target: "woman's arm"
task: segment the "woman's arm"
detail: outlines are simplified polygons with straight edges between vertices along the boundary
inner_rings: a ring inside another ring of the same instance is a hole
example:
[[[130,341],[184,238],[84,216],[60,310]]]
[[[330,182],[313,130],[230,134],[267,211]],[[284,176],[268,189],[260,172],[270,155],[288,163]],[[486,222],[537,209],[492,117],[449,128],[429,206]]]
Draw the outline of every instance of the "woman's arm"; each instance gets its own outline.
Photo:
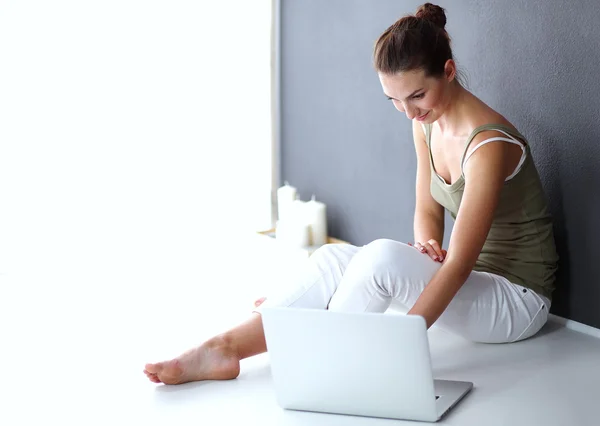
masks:
[[[416,197],[416,204],[414,218],[414,241],[424,243],[432,239],[436,240],[441,248],[444,232],[444,210],[442,206],[433,199],[430,190],[431,171],[429,153],[422,126],[415,120],[413,120],[413,136],[417,158]]]
[[[490,143],[479,148],[464,166],[465,186],[462,200],[449,244],[447,255],[443,264],[426,287],[408,314],[420,315],[424,317],[428,328],[438,319],[469,276],[479,256],[491,226],[494,214],[506,176],[510,174],[507,167],[505,144],[501,143]],[[480,137],[473,140],[473,145],[484,138]]]

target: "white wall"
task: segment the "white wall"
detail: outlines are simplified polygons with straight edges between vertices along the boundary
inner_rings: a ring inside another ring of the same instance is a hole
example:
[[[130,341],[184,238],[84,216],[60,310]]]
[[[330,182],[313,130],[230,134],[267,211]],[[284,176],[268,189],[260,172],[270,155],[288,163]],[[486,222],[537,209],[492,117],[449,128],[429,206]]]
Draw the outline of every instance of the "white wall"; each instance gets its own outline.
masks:
[[[270,95],[270,48],[271,2],[226,1],[143,1],[139,0],[67,1],[32,1],[0,2],[0,274],[23,271],[63,270],[74,266],[96,268],[118,264],[143,267],[171,257],[195,263],[203,246],[234,239],[237,232],[264,229],[270,225],[271,150]]]

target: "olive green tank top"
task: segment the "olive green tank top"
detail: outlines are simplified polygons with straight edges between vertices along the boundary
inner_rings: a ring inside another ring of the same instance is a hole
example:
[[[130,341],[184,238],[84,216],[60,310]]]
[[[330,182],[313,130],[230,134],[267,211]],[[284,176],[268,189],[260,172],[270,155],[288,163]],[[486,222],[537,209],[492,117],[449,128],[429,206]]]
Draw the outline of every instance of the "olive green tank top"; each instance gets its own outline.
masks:
[[[524,161],[516,174],[506,181],[500,195],[500,201],[494,214],[492,226],[473,270],[496,274],[504,277],[513,283],[518,284],[550,299],[555,286],[555,274],[557,269],[558,257],[556,250],[551,216],[548,209],[546,197],[526,139],[519,133],[506,126],[498,124],[488,124],[475,129],[467,139],[461,161],[461,170],[469,147],[473,139],[480,131],[497,130],[508,134],[524,143]],[[431,166],[431,194],[436,201],[449,211],[454,220],[457,217],[465,185],[464,172],[453,184],[447,184],[443,178],[437,174],[434,164],[431,147],[431,125],[425,125],[425,131]]]

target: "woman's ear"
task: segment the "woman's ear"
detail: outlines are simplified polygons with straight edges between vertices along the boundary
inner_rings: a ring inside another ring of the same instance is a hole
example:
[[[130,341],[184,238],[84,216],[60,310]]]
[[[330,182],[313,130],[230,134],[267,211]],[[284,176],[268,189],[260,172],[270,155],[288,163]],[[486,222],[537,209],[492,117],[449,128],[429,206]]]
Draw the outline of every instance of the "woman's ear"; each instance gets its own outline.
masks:
[[[456,75],[456,65],[454,61],[455,60],[450,59],[446,61],[444,68],[444,75],[448,82],[452,82],[455,79]]]

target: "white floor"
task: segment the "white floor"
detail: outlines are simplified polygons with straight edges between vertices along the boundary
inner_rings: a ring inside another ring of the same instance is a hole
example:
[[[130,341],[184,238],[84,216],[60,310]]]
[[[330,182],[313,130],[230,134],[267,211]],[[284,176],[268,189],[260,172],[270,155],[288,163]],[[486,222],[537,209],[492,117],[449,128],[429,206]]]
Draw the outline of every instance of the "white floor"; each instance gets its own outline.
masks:
[[[350,425],[405,424],[410,422],[288,411],[277,407],[271,379],[267,354],[243,361],[241,376],[233,381],[196,383],[177,386],[154,385],[142,373],[144,363],[178,355],[181,351],[242,320],[249,314],[253,300],[278,283],[283,273],[293,269],[295,263],[264,237],[248,235],[233,243],[211,243],[171,256],[153,257],[150,249],[128,254],[115,249],[119,256],[98,257],[100,253],[73,254],[73,259],[65,260],[56,253],[47,253],[55,262],[36,262],[0,272],[0,292],[2,384],[0,388],[0,425],[39,424],[57,420],[62,424],[143,424]],[[600,340],[548,323],[536,339],[509,345],[489,345],[473,344],[432,329],[430,337],[435,378],[473,381],[476,389],[440,423],[451,425],[545,425],[599,425],[597,389],[600,378]]]

